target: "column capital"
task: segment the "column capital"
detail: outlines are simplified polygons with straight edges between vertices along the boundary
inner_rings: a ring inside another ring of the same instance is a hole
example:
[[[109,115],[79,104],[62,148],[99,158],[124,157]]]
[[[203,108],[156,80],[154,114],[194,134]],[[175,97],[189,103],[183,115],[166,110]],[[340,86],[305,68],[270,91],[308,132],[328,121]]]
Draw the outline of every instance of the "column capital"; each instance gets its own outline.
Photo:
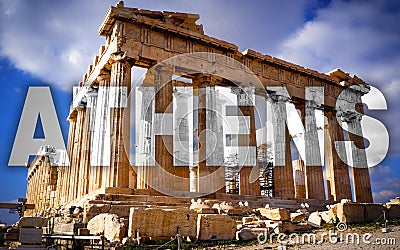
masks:
[[[143,96],[150,97],[154,97],[154,87],[150,87],[140,86],[139,88],[138,86],[138,90],[142,92]]]
[[[305,103],[305,108],[319,109],[323,107],[323,105],[322,104],[317,102],[313,100],[306,100]]]
[[[89,98],[97,97],[98,93],[98,88],[96,87],[89,87],[88,90],[85,95],[88,99]]]
[[[343,112],[338,111],[337,115],[341,117],[342,122],[350,123],[351,122],[358,121],[358,122],[362,120],[362,118],[363,114],[359,113],[354,110],[355,111],[351,111]]]
[[[179,90],[175,88],[173,91],[173,96],[178,99],[186,99],[190,97],[191,95],[187,93],[180,91]]]
[[[96,80],[100,83],[103,81],[109,81],[111,77],[111,75],[109,74],[101,74],[97,76]]]
[[[255,88],[251,86],[243,87],[238,87],[234,86],[236,87],[231,87],[231,93],[233,93],[237,95],[238,99],[238,106],[254,106],[254,99],[253,97],[255,92]]]
[[[272,102],[289,102],[291,101],[290,97],[276,93],[277,92],[272,92],[268,94],[268,99]]]

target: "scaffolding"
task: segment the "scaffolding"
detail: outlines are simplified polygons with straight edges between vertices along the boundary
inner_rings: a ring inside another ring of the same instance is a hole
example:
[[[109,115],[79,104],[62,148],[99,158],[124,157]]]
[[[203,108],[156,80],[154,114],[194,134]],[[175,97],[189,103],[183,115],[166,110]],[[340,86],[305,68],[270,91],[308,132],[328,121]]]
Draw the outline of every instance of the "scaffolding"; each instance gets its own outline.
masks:
[[[272,153],[267,150],[267,145],[262,145],[258,147],[257,161],[257,166],[259,170],[259,175],[261,195],[263,196],[272,197],[274,196],[274,169],[272,161]],[[225,177],[226,193],[231,194],[239,194],[239,173],[238,158],[238,154],[235,152],[226,157],[224,162],[225,172]]]
[[[239,154],[235,153],[225,158],[224,166],[225,168],[225,177],[226,193],[231,194],[238,194],[239,192],[239,183],[238,162],[238,155]]]

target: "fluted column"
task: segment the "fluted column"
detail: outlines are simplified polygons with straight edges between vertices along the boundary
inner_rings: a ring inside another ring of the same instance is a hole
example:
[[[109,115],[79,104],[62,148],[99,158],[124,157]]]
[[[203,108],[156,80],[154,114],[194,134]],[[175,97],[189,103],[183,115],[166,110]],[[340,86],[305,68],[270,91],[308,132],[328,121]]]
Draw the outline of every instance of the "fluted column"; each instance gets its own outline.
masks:
[[[369,170],[367,162],[363,137],[358,135],[362,135],[362,129],[361,124],[362,114],[358,113],[354,111],[355,112],[350,113],[342,114],[342,121],[346,122],[348,126],[349,135],[349,139],[354,142],[355,146],[356,147],[352,147],[352,157],[353,163],[352,172],[353,184],[354,198],[356,202],[372,203],[373,201],[370,181]]]
[[[110,101],[112,102],[110,106],[113,107],[111,113],[111,152],[110,173],[110,177],[108,181],[108,187],[112,187],[129,188],[129,171],[130,163],[129,165],[130,139],[130,112],[125,110],[129,108],[128,92],[129,94],[131,87],[131,64],[125,59],[124,55],[118,54],[113,54],[112,57],[110,87],[116,87],[115,91],[112,91]]]
[[[335,149],[335,141],[343,141],[344,139],[343,131],[340,122],[341,118],[340,117],[335,110],[329,109],[331,110],[325,110],[325,116],[327,117],[328,123],[327,130],[329,131],[325,135],[325,148],[326,156],[325,160],[327,181],[328,191],[328,199],[332,199],[336,201],[340,201],[342,199],[352,199],[350,184],[350,180],[348,168],[347,164],[340,159],[346,159],[346,153],[345,149],[341,144],[337,145],[338,149],[339,150]]]
[[[92,139],[94,134],[96,111],[97,97],[98,89],[91,86],[85,96],[87,104],[86,113],[87,111],[84,127],[84,132],[82,144],[82,153],[80,161],[81,169],[80,176],[81,174],[81,181],[79,191],[80,196],[86,195],[89,191],[89,186],[90,182],[92,182],[90,174],[91,174],[91,164],[90,160],[91,154],[91,148],[94,146],[90,144],[95,143]]]
[[[154,162],[154,133],[153,129],[154,111],[154,101],[155,96],[153,87],[139,87],[138,90],[142,92],[142,100],[140,110],[141,110],[140,121],[140,131],[138,141],[137,157],[138,171],[137,176],[138,174],[137,188],[142,189],[149,189],[152,187],[150,185],[151,181],[152,171],[155,165]]]
[[[289,132],[286,125],[287,114],[286,111],[286,104],[289,100],[288,96],[279,95],[273,92],[269,94],[269,99],[271,103],[272,109],[273,128],[274,140],[274,195],[277,197],[288,197],[293,198],[295,195],[292,163],[290,145],[290,139]]]
[[[306,189],[307,198],[312,199],[316,199],[325,200],[325,192],[324,185],[323,172],[321,158],[318,135],[315,113],[315,108],[321,108],[322,105],[314,100],[306,100],[305,107],[305,160],[306,158],[305,167]]]
[[[198,180],[198,192],[203,193],[225,193],[225,180],[223,162],[223,152],[217,149],[217,134],[220,133],[217,118],[216,105],[217,107],[217,98],[212,76],[208,75],[199,75],[193,79],[193,84],[198,87],[198,166],[197,170],[198,172],[197,176]]]
[[[190,191],[190,147],[192,147],[189,138],[189,124],[191,124],[189,120],[189,98],[193,97],[190,93],[186,93],[178,89],[173,90],[173,95],[176,101],[176,104],[173,115],[174,117],[174,145],[173,143],[174,151],[175,181],[174,182],[175,186],[175,190]]]
[[[260,195],[259,170],[257,164],[257,151],[256,134],[254,112],[254,87],[232,87],[231,92],[237,95],[237,100],[239,121],[238,150],[239,172],[239,194],[250,195]]]
[[[173,89],[172,81],[173,69],[161,66],[157,66],[156,68],[153,68],[151,73],[154,77],[155,105],[155,119],[154,123],[155,145],[155,163],[157,167],[155,167],[151,177],[153,181],[151,181],[153,189],[163,193],[174,189],[174,182],[175,170],[173,164],[173,95],[172,93]]]
[[[95,111],[92,115],[95,115],[92,125],[93,130],[91,135],[93,139],[91,144],[90,167],[90,191],[94,191],[102,187],[108,187],[108,183],[110,178],[110,155],[111,153],[110,148],[111,126],[110,83],[110,74],[103,73],[97,77],[98,87],[98,91],[96,100]]]
[[[300,160],[296,160],[292,163],[294,164],[295,178],[295,197],[298,198],[306,198],[306,188],[305,173],[305,169],[303,160],[299,159]]]

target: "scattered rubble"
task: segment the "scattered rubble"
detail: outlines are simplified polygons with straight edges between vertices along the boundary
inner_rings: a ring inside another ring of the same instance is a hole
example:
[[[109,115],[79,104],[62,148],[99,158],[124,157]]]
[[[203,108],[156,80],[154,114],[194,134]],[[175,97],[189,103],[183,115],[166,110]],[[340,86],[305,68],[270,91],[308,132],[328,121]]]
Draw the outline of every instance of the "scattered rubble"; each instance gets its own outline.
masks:
[[[294,213],[290,213],[290,218],[291,222],[302,222],[306,220],[307,216],[307,214],[300,212],[296,212]]]
[[[291,218],[290,212],[288,209],[282,208],[258,208],[257,211],[259,211],[261,215],[269,219],[279,221],[289,221]]]
[[[322,219],[319,212],[317,211],[312,213],[311,213],[309,217],[308,218],[308,224],[310,224],[312,226],[316,227],[320,227],[322,224]]]
[[[110,242],[120,242],[124,237],[126,228],[125,224],[117,215],[113,214],[99,214],[91,219],[87,224],[87,228],[92,235],[103,235]]]
[[[236,221],[227,215],[217,214],[199,214],[197,222],[197,240],[226,240],[235,238],[236,234]]]

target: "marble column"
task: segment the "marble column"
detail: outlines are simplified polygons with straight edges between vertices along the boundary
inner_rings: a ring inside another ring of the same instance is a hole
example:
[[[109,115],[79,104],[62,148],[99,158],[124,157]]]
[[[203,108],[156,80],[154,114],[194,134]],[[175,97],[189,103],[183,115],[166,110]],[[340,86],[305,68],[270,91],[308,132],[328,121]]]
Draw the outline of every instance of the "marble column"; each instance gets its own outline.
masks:
[[[321,103],[319,103],[314,100],[306,100],[305,107],[305,160],[306,158],[305,165],[306,191],[306,198],[311,199],[316,199],[325,200],[325,192],[322,166],[320,150],[317,127],[315,115],[315,109],[322,107]]]
[[[75,200],[78,196],[78,188],[80,181],[81,176],[79,176],[80,165],[80,161],[82,150],[82,143],[84,132],[84,128],[86,112],[86,102],[81,102],[77,109],[77,117],[75,133],[74,138],[74,143],[71,164],[71,175],[69,185],[70,187],[68,191],[69,195],[69,201]]]
[[[218,125],[217,96],[215,89],[214,81],[211,75],[199,75],[193,79],[193,84],[198,87],[198,166],[197,170],[198,186],[197,190],[201,193],[225,193],[225,180],[223,150],[219,150],[221,142],[217,140],[218,136],[218,133],[222,133],[221,126]]]
[[[68,136],[67,153],[69,160],[69,165],[65,167],[65,177],[63,181],[63,187],[60,195],[60,199],[63,204],[69,201],[69,193],[70,185],[72,170],[72,165],[71,167],[73,157],[74,139],[76,127],[76,115],[69,119],[69,131]]]
[[[365,150],[364,141],[363,137],[358,135],[362,135],[362,129],[361,124],[362,114],[358,113],[355,111],[350,113],[342,114],[342,121],[346,122],[348,126],[349,135],[349,139],[354,142],[355,147],[352,147],[352,157],[353,163],[352,172],[353,184],[354,198],[356,202],[371,203],[373,202],[370,180],[369,171]]]
[[[274,92],[269,94],[269,99],[267,99],[271,102],[272,110],[273,127],[274,141],[274,195],[277,197],[285,197],[294,198],[295,196],[292,162],[291,156],[290,143],[290,136],[286,124],[287,115],[286,110],[286,104],[290,99],[286,96],[280,95]]]
[[[172,83],[173,69],[168,67],[158,66],[150,70],[153,72],[147,72],[153,75],[154,79],[155,103],[154,131],[155,145],[155,164],[156,166],[152,172],[151,177],[151,187],[162,194],[174,189],[175,170],[173,165],[174,161],[173,156],[173,87]]]
[[[231,92],[237,95],[237,99],[239,122],[238,149],[239,177],[239,194],[250,195],[260,195],[259,170],[257,164],[257,150],[256,135],[254,111],[255,100],[254,91],[255,91],[254,87],[232,87]]]
[[[153,167],[154,169],[154,134],[153,130],[154,110],[154,101],[155,96],[153,87],[142,87],[137,88],[142,94],[142,99],[140,107],[140,129],[138,134],[137,132],[138,137],[137,160],[138,172],[137,189],[150,189],[151,173]]]
[[[186,191],[190,191],[190,155],[193,142],[190,142],[189,134],[189,126],[191,123],[189,120],[189,101],[192,96],[191,92],[185,92],[187,91],[175,88],[173,93],[176,103],[173,114],[174,118],[174,156],[175,178],[174,184],[175,190]]]
[[[344,139],[343,130],[340,124],[341,120],[340,116],[337,114],[336,110],[331,109],[327,110],[325,108],[325,115],[328,121],[327,131],[330,132],[325,134],[325,150],[326,154],[325,161],[327,181],[328,191],[328,199],[332,199],[336,201],[340,201],[342,199],[352,199],[349,173],[347,164],[340,159],[346,159],[346,153],[345,149],[342,145],[338,145],[338,150],[335,149],[335,141],[343,141]]]
[[[90,164],[91,162],[90,171],[91,180],[90,183],[90,190],[94,191],[102,187],[108,187],[108,183],[110,178],[110,153],[111,121],[110,94],[110,74],[103,73],[97,77],[96,81],[98,82],[98,92],[97,94],[95,111],[93,115],[95,115],[93,127],[93,132],[91,135],[93,138],[91,147]]]
[[[303,160],[299,159],[300,160],[296,160],[292,163],[294,164],[295,178],[295,198],[306,198],[306,189],[305,172],[305,168]]]
[[[91,144],[94,132],[95,122],[97,97],[98,89],[91,86],[85,96],[87,104],[86,107],[86,111],[87,113],[84,126],[84,132],[82,144],[82,150],[80,162],[80,173],[81,179],[80,177],[81,182],[79,188],[79,192],[80,196],[86,195],[89,191],[89,182],[91,182],[91,164],[90,160],[91,154],[91,149],[93,146]]]
[[[111,110],[111,148],[110,171],[110,176],[108,182],[108,187],[129,188],[129,171],[130,165],[129,161],[130,145],[130,118],[128,94],[131,88],[131,66],[124,56],[119,54],[113,54],[112,59],[110,85],[113,89],[110,94],[110,107],[114,107]]]

